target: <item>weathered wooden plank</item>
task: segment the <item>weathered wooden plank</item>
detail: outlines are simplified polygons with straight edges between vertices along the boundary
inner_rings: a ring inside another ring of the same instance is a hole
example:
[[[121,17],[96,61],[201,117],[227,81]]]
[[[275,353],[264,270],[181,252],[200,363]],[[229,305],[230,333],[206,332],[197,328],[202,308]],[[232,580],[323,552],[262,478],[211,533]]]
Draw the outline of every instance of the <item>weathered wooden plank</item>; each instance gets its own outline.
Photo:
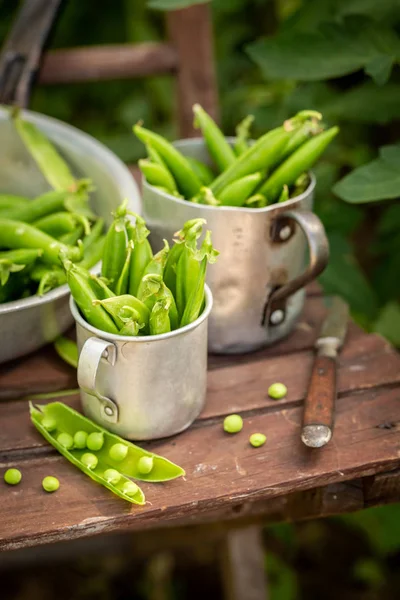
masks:
[[[209,372],[207,402],[199,420],[220,418],[235,411],[249,416],[256,411],[279,411],[301,403],[306,394],[314,356],[312,351],[298,353],[290,357],[280,356],[263,360],[236,364]],[[379,386],[392,386],[400,383],[400,356],[394,351],[378,336],[359,336],[356,330],[350,337],[339,361],[338,380],[338,393],[342,395]],[[0,422],[4,425],[0,431],[0,452],[19,451],[25,448],[39,448],[45,446],[44,442],[29,425],[27,402],[0,404]],[[277,381],[284,381],[288,388],[288,394],[286,398],[278,402],[269,398],[267,392],[269,385]],[[80,411],[80,403],[77,397],[60,398]],[[71,377],[70,385],[76,388],[75,370],[66,367]]]
[[[366,506],[373,506],[378,504],[382,504],[398,502],[400,501],[400,470],[395,470],[391,472],[377,474],[370,477],[365,478],[363,482],[363,486]],[[399,424],[392,421],[392,428],[398,428]],[[386,425],[384,422],[382,425]]]
[[[218,118],[218,99],[215,66],[213,55],[213,39],[211,21],[211,7],[207,4],[202,4],[185,9],[167,12],[167,22],[171,43],[176,50],[179,58],[177,77],[177,115],[179,123],[180,134],[182,138],[198,135],[193,126],[193,115],[192,108],[193,104],[198,103],[214,118]]]
[[[39,83],[44,84],[75,83],[87,81],[94,81],[122,79],[174,72],[178,65],[178,57],[174,48],[170,45],[165,43],[147,42],[139,44],[129,44],[92,46],[55,50],[45,54],[39,76]]]
[[[149,502],[145,507],[131,507],[92,482],[61,457],[29,458],[33,453],[26,453],[26,460],[13,462],[25,473],[22,484],[16,488],[7,488],[5,484],[0,486],[0,547],[13,548],[64,539],[71,539],[109,531],[161,527],[170,523],[200,523],[215,511],[230,516],[240,514],[238,506],[258,501],[265,501],[289,493],[353,479],[396,468],[400,465],[400,428],[383,429],[381,424],[390,421],[400,424],[400,407],[397,390],[373,390],[338,400],[335,434],[332,442],[322,449],[314,451],[303,446],[300,440],[301,408],[295,408],[246,418],[243,431],[237,435],[225,435],[219,423],[192,428],[178,437],[153,443],[153,448],[173,460],[182,463],[187,472],[186,481],[178,480],[160,485],[142,484]],[[46,495],[39,486],[43,476],[55,473],[61,482],[60,490],[55,495]],[[268,439],[266,446],[254,450],[248,443],[248,435],[255,431],[266,432]],[[12,463],[5,461],[1,464],[2,470]]]

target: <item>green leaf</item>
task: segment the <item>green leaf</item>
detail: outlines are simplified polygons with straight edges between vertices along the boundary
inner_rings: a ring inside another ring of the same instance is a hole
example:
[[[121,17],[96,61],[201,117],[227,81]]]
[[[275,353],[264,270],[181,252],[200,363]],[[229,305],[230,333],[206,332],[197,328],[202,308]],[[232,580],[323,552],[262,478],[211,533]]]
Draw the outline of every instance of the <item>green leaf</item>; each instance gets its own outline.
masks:
[[[396,203],[389,206],[383,213],[380,219],[378,226],[378,230],[379,234],[386,234],[395,233],[397,234],[400,230],[400,203]]]
[[[365,69],[365,73],[371,76],[377,85],[384,85],[388,80],[390,76],[393,65],[395,61],[395,57],[389,55],[383,54],[377,56],[371,60],[371,62],[366,65]]]
[[[334,193],[347,202],[353,203],[374,202],[397,197],[400,195],[400,144],[381,148],[380,153],[380,157],[367,164],[356,169],[347,175],[335,185],[333,189]]]
[[[152,9],[164,10],[168,11],[171,10],[175,10],[189,7],[195,5],[204,4],[211,0],[149,0],[147,6]]]
[[[339,120],[343,120],[351,122],[368,123],[372,122],[382,124],[387,123],[395,119],[400,119],[400,84],[390,83],[381,88],[370,81],[368,81],[352,88],[346,92],[342,92],[335,97],[326,101],[318,106],[325,118],[332,121]]]
[[[374,325],[373,330],[386,338],[395,346],[400,347],[400,303],[396,302],[390,302],[384,307]]]
[[[379,80],[383,80],[388,70],[388,61],[383,65],[382,56],[400,56],[400,44],[399,39],[392,30],[361,15],[346,16],[340,24],[332,22],[322,24],[316,32],[305,33],[293,31],[284,31],[272,38],[263,38],[247,46],[247,53],[258,65],[267,79],[292,79],[306,81],[314,81],[343,76],[368,66]],[[380,56],[381,62],[376,61]]]
[[[326,294],[336,294],[342,296],[348,303],[352,311],[366,316],[370,319],[375,319],[377,312],[377,298],[375,293],[362,271],[355,257],[352,249],[349,243],[344,236],[338,233],[328,233],[330,248],[330,258],[328,266],[319,278]]]

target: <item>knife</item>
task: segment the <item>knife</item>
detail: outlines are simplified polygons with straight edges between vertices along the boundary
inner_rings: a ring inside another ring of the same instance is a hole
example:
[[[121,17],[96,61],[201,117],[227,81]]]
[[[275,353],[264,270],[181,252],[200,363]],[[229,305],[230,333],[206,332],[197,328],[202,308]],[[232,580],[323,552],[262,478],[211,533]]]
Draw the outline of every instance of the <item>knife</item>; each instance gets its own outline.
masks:
[[[334,295],[329,302],[330,306],[328,314],[322,325],[320,333],[315,345],[317,353],[314,363],[307,395],[305,401],[301,439],[306,446],[313,448],[320,448],[329,442],[332,436],[334,420],[334,407],[337,394],[336,385],[337,361],[338,353],[344,342],[348,324],[349,310],[348,305],[340,298]]]

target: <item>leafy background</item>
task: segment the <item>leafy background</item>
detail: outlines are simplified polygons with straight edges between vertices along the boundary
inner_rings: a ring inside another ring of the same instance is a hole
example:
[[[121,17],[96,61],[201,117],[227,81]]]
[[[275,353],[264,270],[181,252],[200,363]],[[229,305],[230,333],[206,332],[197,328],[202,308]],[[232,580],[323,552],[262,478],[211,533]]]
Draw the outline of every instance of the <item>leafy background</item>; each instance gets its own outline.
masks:
[[[398,201],[400,186],[400,7],[397,0],[218,0],[212,0],[212,10],[215,32],[215,50],[223,130],[233,135],[236,123],[249,113],[255,114],[255,135],[259,135],[304,107],[320,110],[328,124],[340,124],[341,132],[315,170],[318,178],[316,210],[325,224],[331,244],[331,261],[320,280],[326,291],[343,295],[350,304],[353,316],[366,330],[379,332],[400,347],[400,205]],[[395,525],[399,520],[399,506],[362,512],[357,516],[296,526],[282,525],[266,533],[267,563],[273,600],[303,597],[310,599],[330,596],[323,579],[335,577],[332,597],[369,599],[398,597],[400,584],[395,566],[400,558],[399,532]],[[34,109],[72,123],[95,136],[127,162],[137,161],[143,149],[131,133],[131,125],[139,119],[171,139],[177,135],[174,113],[173,80],[164,77],[36,88],[31,102]],[[193,0],[137,0],[115,0],[100,5],[96,2],[67,2],[52,39],[51,47],[158,40],[165,37],[163,11],[195,4]],[[0,0],[0,40],[5,38],[17,5],[13,0]],[[344,546],[351,548],[351,557],[340,561]],[[165,598],[185,597],[173,590]],[[103,597],[125,597],[112,594]]]

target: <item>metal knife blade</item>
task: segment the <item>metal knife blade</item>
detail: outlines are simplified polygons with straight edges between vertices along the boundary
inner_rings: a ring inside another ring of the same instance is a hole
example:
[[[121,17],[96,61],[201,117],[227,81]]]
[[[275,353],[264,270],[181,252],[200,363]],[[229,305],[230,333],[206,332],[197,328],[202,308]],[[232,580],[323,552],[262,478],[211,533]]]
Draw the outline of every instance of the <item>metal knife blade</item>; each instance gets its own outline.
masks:
[[[313,448],[323,447],[332,437],[334,417],[334,407],[337,394],[336,389],[336,375],[337,367],[336,360],[338,352],[344,342],[347,330],[349,312],[348,305],[340,298],[336,296],[330,299],[328,314],[323,323],[315,345],[317,353],[314,363],[307,395],[305,402],[301,438],[304,444]]]

